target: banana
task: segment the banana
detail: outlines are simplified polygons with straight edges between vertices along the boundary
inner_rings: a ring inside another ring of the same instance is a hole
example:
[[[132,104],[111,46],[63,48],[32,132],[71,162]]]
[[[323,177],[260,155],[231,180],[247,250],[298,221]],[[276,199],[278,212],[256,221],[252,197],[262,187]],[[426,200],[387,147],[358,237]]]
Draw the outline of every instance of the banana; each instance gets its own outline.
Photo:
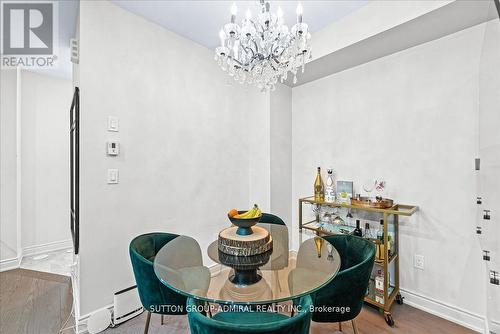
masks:
[[[251,213],[251,210],[250,210],[248,211],[247,211],[241,214],[239,214],[233,217],[240,219],[250,218],[249,217]]]
[[[261,215],[261,211],[255,203],[254,207],[246,212],[235,216],[235,218],[242,219],[250,219],[258,217]]]
[[[256,210],[254,217],[257,218],[255,217],[260,217],[262,214],[261,210],[259,210],[261,209],[257,207]]]

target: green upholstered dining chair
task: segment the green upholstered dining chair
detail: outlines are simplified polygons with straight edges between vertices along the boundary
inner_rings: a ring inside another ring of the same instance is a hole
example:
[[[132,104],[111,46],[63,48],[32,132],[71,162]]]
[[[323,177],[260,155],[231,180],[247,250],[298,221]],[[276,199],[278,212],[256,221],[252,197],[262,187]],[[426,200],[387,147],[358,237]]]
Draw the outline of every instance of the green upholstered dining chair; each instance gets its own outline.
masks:
[[[279,217],[273,214],[267,213],[263,213],[259,222],[262,223],[271,225],[269,229],[273,236],[273,252],[267,264],[259,268],[262,270],[277,270],[282,269],[288,266],[289,258],[289,237],[285,222]],[[279,273],[274,273],[274,280],[281,290]],[[276,224],[276,228],[272,226]]]
[[[281,269],[288,266],[289,254],[289,239],[288,230],[283,220],[279,217],[273,214],[267,213],[263,213],[259,223],[270,224],[270,226],[265,228],[269,229],[273,236],[273,253],[268,263],[260,268],[262,270],[270,269],[275,270]]]
[[[148,332],[151,315],[151,313],[162,314],[162,325],[163,323],[163,315],[169,315],[186,314],[185,308],[186,302],[186,298],[162,284],[155,274],[153,265],[154,259],[159,250],[166,244],[177,237],[179,235],[167,233],[151,233],[138,236],[131,241],[129,248],[130,257],[141,303],[147,312],[147,318],[144,333]]]
[[[346,321],[351,321],[355,334],[358,334],[355,318],[361,311],[363,305],[363,301],[369,282],[370,277],[374,263],[375,253],[375,245],[371,241],[358,237],[350,235],[336,235],[323,237],[335,247],[339,254],[341,259],[341,267],[338,273],[331,282],[317,291],[312,295],[313,303],[316,308],[329,307],[340,307],[349,308],[349,312],[313,312],[312,316],[312,320],[316,322],[338,322],[341,329],[340,323]]]
[[[270,334],[308,334],[309,332],[311,317],[311,300],[310,296],[306,296],[299,298],[297,305],[301,305],[297,313],[292,317],[273,312],[221,312],[217,313],[211,318],[205,316],[197,307],[204,304],[189,297],[187,304],[188,316],[190,330],[192,334],[251,334],[255,333]]]
[[[282,225],[286,225],[284,221],[279,217],[275,215],[267,213],[263,213],[261,219],[260,218],[260,223],[273,224]]]

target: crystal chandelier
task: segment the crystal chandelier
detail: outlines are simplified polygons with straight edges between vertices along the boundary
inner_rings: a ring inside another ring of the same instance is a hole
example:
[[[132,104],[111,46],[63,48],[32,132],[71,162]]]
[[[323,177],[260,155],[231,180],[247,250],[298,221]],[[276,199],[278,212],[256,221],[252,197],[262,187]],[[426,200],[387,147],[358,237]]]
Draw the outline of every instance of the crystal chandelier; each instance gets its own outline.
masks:
[[[231,8],[231,22],[224,25],[219,34],[221,45],[215,49],[215,57],[223,71],[227,71],[236,81],[255,85],[263,91],[274,90],[277,82],[286,80],[289,70],[293,76],[293,83],[297,82],[297,73],[300,67],[303,73],[305,63],[311,56],[309,43],[311,36],[308,30],[308,25],[302,21],[302,7],[300,2],[297,7],[297,23],[290,29],[284,24],[283,11],[279,7],[276,14],[270,13],[270,2],[260,0],[261,11],[254,20],[250,11],[247,10],[245,19],[241,22],[241,26],[236,23],[237,8],[234,3]]]

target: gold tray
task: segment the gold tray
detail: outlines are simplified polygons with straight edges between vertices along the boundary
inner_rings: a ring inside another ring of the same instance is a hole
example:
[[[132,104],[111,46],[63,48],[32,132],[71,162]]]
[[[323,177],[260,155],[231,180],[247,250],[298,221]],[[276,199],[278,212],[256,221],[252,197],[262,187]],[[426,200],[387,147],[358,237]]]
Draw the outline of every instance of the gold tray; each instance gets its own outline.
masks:
[[[386,209],[391,208],[394,204],[393,200],[392,199],[382,198],[366,197],[360,196],[362,197],[356,197],[351,199],[351,205],[356,206],[375,208]]]

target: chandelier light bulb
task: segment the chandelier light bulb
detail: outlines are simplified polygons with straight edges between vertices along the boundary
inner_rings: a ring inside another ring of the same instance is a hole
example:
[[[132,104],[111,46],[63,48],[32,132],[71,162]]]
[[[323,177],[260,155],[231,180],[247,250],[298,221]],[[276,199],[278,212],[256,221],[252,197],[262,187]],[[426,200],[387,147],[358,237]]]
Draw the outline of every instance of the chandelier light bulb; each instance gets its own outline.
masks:
[[[296,10],[296,14],[298,15],[302,15],[303,13],[303,8],[300,2],[297,6]]]
[[[231,23],[235,23],[237,11],[237,7],[235,3],[233,3],[231,7]]]
[[[251,19],[252,15],[251,11],[249,10],[251,9],[247,9],[246,14],[246,19],[249,20]]]
[[[297,6],[296,11],[297,16],[297,20],[300,24],[302,21],[303,8],[300,2]]]
[[[283,16],[283,12],[281,8],[282,7],[278,7],[277,12],[277,17],[281,19]]]

